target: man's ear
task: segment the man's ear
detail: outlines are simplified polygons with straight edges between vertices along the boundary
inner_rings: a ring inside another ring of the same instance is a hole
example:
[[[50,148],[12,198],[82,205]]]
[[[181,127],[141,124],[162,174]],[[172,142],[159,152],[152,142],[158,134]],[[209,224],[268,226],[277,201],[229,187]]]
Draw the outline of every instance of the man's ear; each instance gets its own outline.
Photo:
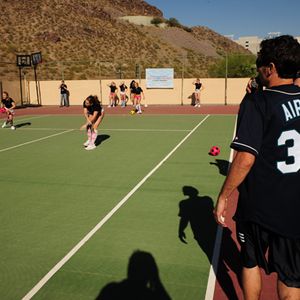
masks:
[[[269,77],[271,75],[278,72],[277,71],[275,64],[271,62],[268,66],[267,70],[268,74]]]

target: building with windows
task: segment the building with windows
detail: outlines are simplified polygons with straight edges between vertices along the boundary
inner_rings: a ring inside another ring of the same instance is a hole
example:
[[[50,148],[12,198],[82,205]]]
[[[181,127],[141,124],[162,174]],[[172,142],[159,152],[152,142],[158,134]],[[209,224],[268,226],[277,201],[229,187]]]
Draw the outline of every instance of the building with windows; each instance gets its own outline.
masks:
[[[233,39],[233,41],[244,47],[246,49],[247,49],[254,54],[258,54],[257,53],[259,50],[260,42],[264,39],[257,36],[242,36],[244,37],[239,37],[237,40]],[[282,34],[279,32],[269,32],[266,38],[273,38],[280,35]],[[295,37],[298,41],[300,44],[300,36],[295,36]]]
[[[243,36],[245,37],[240,37],[236,40],[233,40],[237,43],[254,54],[258,54],[257,53],[259,50],[259,46],[262,39],[257,36]]]

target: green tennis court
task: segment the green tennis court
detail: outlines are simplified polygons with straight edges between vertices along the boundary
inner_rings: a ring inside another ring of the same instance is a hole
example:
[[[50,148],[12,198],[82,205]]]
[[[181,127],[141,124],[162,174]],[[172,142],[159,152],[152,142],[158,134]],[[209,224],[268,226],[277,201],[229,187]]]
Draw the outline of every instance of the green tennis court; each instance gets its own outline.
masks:
[[[152,254],[158,267],[161,281],[171,298],[175,300],[205,299],[210,263],[205,253],[194,239],[190,226],[186,227],[187,244],[182,243],[178,237],[179,215],[179,203],[188,198],[183,193],[183,186],[198,190],[199,199],[204,196],[214,201],[224,178],[220,171],[220,162],[229,160],[229,145],[234,129],[235,115],[159,115],[153,116],[107,115],[100,127],[98,146],[94,151],[85,151],[82,145],[86,138],[84,132],[77,130],[84,121],[82,116],[43,115],[20,117],[16,119],[17,130],[0,129],[1,179],[0,241],[1,245],[0,299],[53,299],[57,300],[94,299],[107,283],[126,279],[128,260],[132,253],[138,249]],[[221,146],[221,153],[216,159],[208,154],[209,148],[213,145]],[[202,227],[203,236],[209,240],[215,239],[207,234],[207,227]]]

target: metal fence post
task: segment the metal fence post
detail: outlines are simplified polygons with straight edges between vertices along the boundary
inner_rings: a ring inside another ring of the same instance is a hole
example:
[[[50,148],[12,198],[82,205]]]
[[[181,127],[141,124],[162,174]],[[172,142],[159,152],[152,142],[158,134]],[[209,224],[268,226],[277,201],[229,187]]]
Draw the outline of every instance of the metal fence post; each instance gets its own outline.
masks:
[[[228,55],[226,52],[225,59],[225,105],[227,105],[227,87],[228,71]]]

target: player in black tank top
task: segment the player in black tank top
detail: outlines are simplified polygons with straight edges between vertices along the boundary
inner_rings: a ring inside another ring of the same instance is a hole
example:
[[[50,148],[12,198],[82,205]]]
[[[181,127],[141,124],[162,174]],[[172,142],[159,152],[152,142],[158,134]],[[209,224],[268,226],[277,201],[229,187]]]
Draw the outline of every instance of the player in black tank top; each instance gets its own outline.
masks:
[[[102,121],[104,117],[104,110],[97,96],[90,95],[83,101],[84,116],[86,120],[85,124],[81,126],[81,130],[85,129],[87,133],[88,137],[87,141],[84,144],[86,150],[92,150],[96,148],[96,147],[95,143],[97,138],[98,132],[98,127],[99,125]]]
[[[16,105],[13,99],[9,97],[9,95],[8,93],[4,91],[2,95],[1,108],[2,108],[4,113],[6,113],[7,117],[6,121],[3,123],[2,128],[4,128],[8,125],[10,124],[10,128],[13,130],[17,129],[16,128],[13,124],[14,113],[14,109],[16,106]]]
[[[109,99],[109,106],[107,107],[115,107],[116,105],[116,100],[117,96],[116,92],[118,88],[117,87],[115,82],[111,82],[111,84],[107,86],[110,88]]]
[[[193,94],[194,94],[195,101],[194,106],[196,107],[200,107],[200,92],[203,87],[202,88],[202,83],[201,83],[199,78],[198,78],[191,84],[195,85],[195,90]]]
[[[127,86],[126,86],[124,81],[122,82],[121,83],[119,87],[120,89],[120,95],[121,105],[122,109],[124,107],[126,107],[127,100],[126,89],[127,91]]]

